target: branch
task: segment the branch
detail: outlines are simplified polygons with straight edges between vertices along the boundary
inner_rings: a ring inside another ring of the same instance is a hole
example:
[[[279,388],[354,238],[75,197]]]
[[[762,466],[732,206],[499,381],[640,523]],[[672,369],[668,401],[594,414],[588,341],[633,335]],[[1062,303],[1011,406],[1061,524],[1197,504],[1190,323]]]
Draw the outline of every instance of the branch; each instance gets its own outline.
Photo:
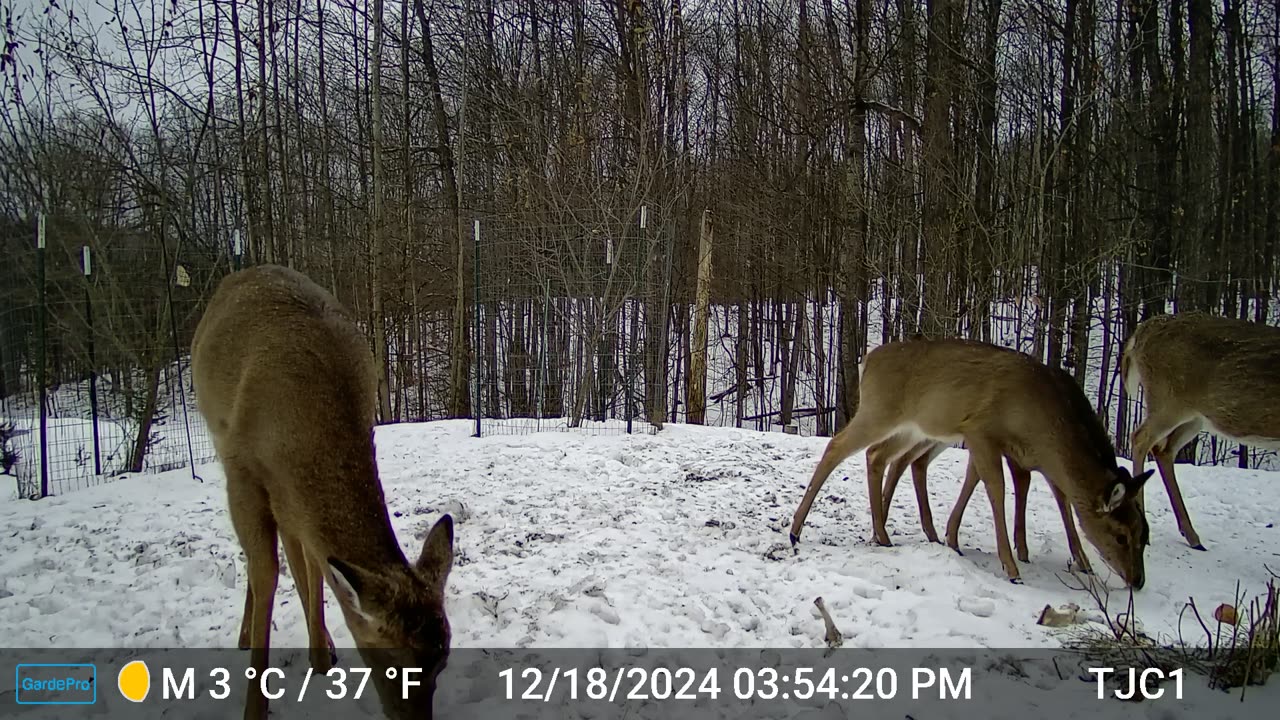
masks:
[[[864,113],[873,112],[883,115],[891,119],[896,119],[908,126],[919,136],[922,132],[922,121],[904,109],[887,104],[882,102],[860,98],[843,101],[828,109],[833,110],[842,108]]]

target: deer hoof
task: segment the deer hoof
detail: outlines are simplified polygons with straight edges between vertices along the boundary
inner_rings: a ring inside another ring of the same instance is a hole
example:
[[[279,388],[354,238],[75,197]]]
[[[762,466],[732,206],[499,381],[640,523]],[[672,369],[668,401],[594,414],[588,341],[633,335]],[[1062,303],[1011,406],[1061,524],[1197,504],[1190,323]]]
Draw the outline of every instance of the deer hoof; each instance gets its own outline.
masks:
[[[795,533],[790,533],[789,536],[790,542],[793,547],[798,544],[799,538]]]

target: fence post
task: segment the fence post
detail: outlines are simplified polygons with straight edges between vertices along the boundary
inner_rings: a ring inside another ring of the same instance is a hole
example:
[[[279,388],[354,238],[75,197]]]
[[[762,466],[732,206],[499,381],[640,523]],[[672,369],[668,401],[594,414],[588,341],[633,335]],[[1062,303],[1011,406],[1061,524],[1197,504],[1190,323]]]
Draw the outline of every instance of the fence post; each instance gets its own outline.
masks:
[[[82,267],[85,280],[85,290],[84,297],[86,322],[88,330],[87,347],[90,368],[89,379],[89,388],[91,411],[95,475],[102,475],[101,465],[99,420],[99,408],[97,390],[97,371],[95,355],[95,330],[92,309],[92,301],[90,288],[91,264],[91,251],[89,246],[85,245],[82,249]]]
[[[482,348],[480,300],[481,296],[480,285],[480,259],[479,255],[480,225],[479,219],[473,219],[473,317],[474,343],[473,350],[475,357],[474,365],[475,385],[475,397],[473,405],[473,410],[475,418],[475,437],[481,437],[482,391]]]
[[[242,269],[243,263],[243,244],[239,228],[232,230],[232,270],[235,271]]]
[[[635,370],[635,360],[634,356],[636,342],[635,333],[628,333],[628,350],[626,360],[626,428],[627,434],[632,434],[633,430]],[[648,254],[648,247],[646,242],[647,210],[647,205],[641,205],[639,219],[639,235],[637,259],[640,266],[639,279],[647,278],[644,261]]]
[[[542,430],[542,424],[544,405],[546,399],[545,390],[547,379],[549,356],[549,341],[548,330],[550,299],[550,280],[543,280],[542,317],[542,322],[540,328],[541,336],[536,396],[537,407],[535,416],[537,420],[537,430]]]
[[[45,275],[46,222],[44,212],[38,212],[37,235],[37,272],[39,315],[38,325],[37,376],[39,403],[40,481],[40,499],[49,495],[49,464],[48,455],[46,390],[47,386],[46,367],[46,335],[47,315]]]

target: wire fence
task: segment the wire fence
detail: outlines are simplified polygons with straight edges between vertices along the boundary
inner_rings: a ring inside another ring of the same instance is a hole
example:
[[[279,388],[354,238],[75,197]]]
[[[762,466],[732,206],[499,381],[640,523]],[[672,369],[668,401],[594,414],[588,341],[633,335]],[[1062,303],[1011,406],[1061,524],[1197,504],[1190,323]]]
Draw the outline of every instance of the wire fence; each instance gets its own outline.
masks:
[[[802,298],[786,304],[720,298],[706,309],[709,327],[701,390],[691,391],[695,315],[687,257],[673,269],[675,222],[640,206],[474,215],[462,248],[461,277],[439,273],[439,262],[407,257],[384,311],[390,422],[470,417],[476,436],[561,431],[591,434],[654,433],[668,421],[826,435],[833,431],[839,306],[834,297]],[[188,245],[143,234],[87,235],[73,224],[54,226],[21,229],[22,238],[4,237],[7,261],[0,268],[0,472],[15,477],[19,498],[40,498],[101,484],[124,474],[192,468],[217,459],[192,389],[188,349],[202,310],[221,277],[242,264],[235,244]],[[1090,316],[1084,386],[1124,451],[1138,409],[1134,398],[1120,399],[1115,357],[1106,362],[1106,347],[1115,345],[1115,306],[1102,297]],[[360,268],[365,257],[351,251],[337,258],[309,257],[305,270],[350,306],[372,339],[367,277],[344,277],[337,262]],[[1026,302],[1007,302],[992,308],[992,336],[998,343],[1031,352],[1039,312]],[[1201,463],[1228,464],[1241,447],[1207,434],[1188,455]],[[1247,466],[1272,467],[1275,451],[1248,447]],[[864,320],[880,326],[888,300],[878,294]],[[703,393],[707,399],[702,417],[692,419],[688,396]],[[421,223],[428,242],[441,223]]]
[[[215,461],[217,457],[196,403],[189,365],[190,338],[219,279],[244,260],[217,246],[186,246],[144,235],[104,236],[40,221],[21,237],[4,239],[13,259],[0,267],[0,437],[4,472],[15,477],[19,497],[33,499],[98,485],[128,473],[156,473]],[[465,361],[476,436],[562,430],[592,434],[656,432],[667,410],[670,228],[658,229],[646,208],[623,210],[567,210],[556,217],[493,214],[474,218],[468,244]],[[425,421],[453,417],[448,403],[454,369],[448,350],[455,332],[453,307],[439,308],[412,296],[416,285],[410,282],[385,315],[391,421]],[[355,289],[341,294],[372,338],[366,299]],[[323,284],[336,284],[333,274],[317,266],[312,275]],[[428,266],[410,266],[404,276],[430,275]]]
[[[214,452],[194,403],[186,352],[209,284],[215,279],[211,263],[182,261],[157,243],[126,237],[95,237],[94,246],[70,246],[56,227],[46,227],[42,216],[28,252],[15,253],[0,272],[0,417],[3,429],[7,471],[16,478],[19,498],[40,498],[100,484],[127,472],[158,472],[197,465],[213,458]]]
[[[670,236],[644,208],[567,210],[554,217],[509,214],[478,217],[472,224],[476,261],[473,337],[475,364],[473,387],[477,434],[520,434],[546,430],[572,430],[589,434],[652,433],[661,425],[665,405],[667,280]]]

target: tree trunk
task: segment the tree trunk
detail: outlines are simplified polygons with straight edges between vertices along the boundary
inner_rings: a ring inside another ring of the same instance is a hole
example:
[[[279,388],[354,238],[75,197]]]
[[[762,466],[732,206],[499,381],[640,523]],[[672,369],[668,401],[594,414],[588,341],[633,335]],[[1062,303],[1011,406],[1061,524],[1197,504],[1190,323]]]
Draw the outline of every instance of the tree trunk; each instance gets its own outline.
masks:
[[[698,259],[694,325],[689,377],[686,400],[687,422],[693,424],[704,424],[706,413],[706,386],[708,331],[710,304],[710,291],[712,268],[713,224],[710,210],[704,210],[701,224]]]
[[[466,309],[465,254],[465,232],[461,212],[462,200],[449,126],[434,49],[431,24],[426,14],[423,0],[413,0],[415,12],[421,25],[423,37],[421,56],[426,73],[436,140],[436,151],[439,162],[444,197],[450,223],[456,267],[453,318],[453,330],[450,348],[450,399],[449,416],[455,418],[468,417],[471,413],[469,382],[470,366],[467,350],[469,345]],[[462,146],[464,134],[463,117],[466,111],[465,67],[463,98],[459,111],[458,143]]]

